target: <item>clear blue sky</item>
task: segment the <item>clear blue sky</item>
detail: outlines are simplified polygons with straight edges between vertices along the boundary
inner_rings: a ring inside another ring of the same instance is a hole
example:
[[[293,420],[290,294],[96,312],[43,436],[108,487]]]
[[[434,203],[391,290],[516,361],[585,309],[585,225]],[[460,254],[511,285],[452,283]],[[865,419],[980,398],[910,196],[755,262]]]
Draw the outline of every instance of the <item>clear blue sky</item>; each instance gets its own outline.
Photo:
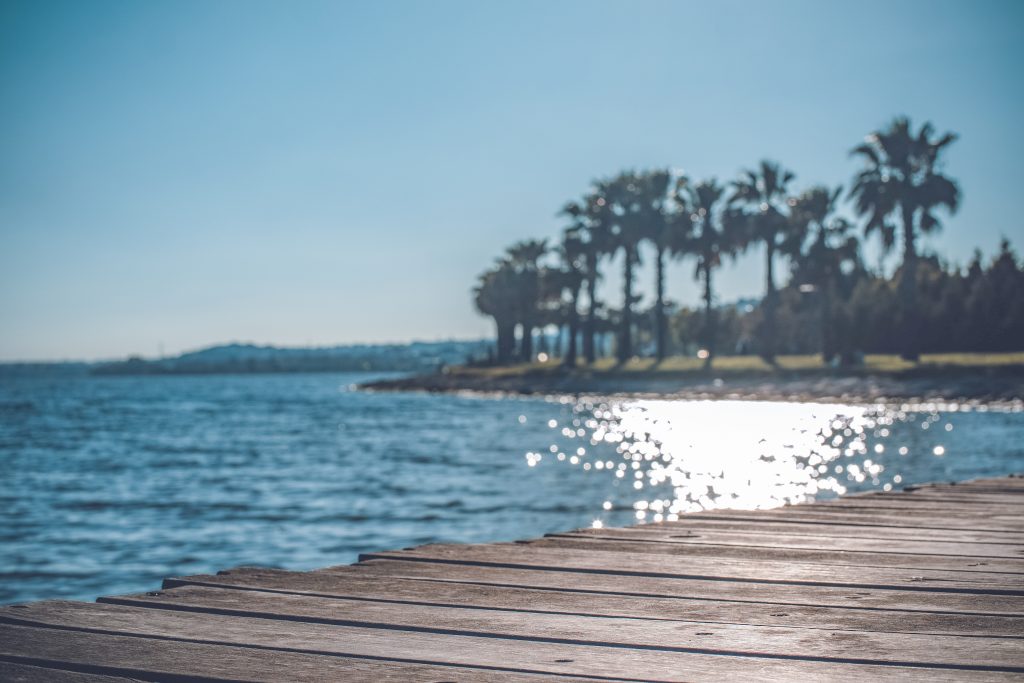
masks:
[[[469,291],[477,274],[509,243],[525,237],[555,237],[563,226],[555,212],[593,179],[622,169],[669,165],[724,180],[767,156],[797,171],[797,186],[846,183],[858,166],[846,154],[866,134],[901,113],[963,136],[949,152],[947,170],[963,184],[963,207],[927,245],[948,258],[966,262],[976,245],[990,255],[1004,234],[1024,248],[1019,202],[1024,148],[1024,2],[556,2],[136,2],[0,3],[0,359],[96,358],[178,351],[231,340],[298,345],[491,335],[490,323],[473,312]],[[760,293],[763,267],[757,252],[721,273],[723,300]],[[684,302],[697,300],[690,263],[670,271],[670,295]]]

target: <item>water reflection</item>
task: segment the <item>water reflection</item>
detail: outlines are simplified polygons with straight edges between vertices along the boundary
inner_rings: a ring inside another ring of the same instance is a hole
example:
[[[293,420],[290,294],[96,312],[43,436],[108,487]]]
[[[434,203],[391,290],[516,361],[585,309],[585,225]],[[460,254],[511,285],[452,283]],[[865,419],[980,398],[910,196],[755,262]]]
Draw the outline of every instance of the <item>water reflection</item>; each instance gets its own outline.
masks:
[[[937,459],[956,454],[947,445],[958,414],[991,407],[954,403],[934,403],[857,405],[756,401],[598,400],[561,398],[560,420],[550,419],[547,426],[555,433],[551,444],[525,454],[528,467],[553,466],[578,468],[583,476],[608,477],[612,494],[595,513],[594,527],[610,523],[606,513],[631,505],[637,522],[676,520],[681,513],[719,508],[761,509],[844,494],[851,490],[890,489],[903,483],[908,460],[920,471],[922,458]],[[1020,404],[1009,404],[995,409],[1019,413]],[[943,469],[925,466],[931,472]]]

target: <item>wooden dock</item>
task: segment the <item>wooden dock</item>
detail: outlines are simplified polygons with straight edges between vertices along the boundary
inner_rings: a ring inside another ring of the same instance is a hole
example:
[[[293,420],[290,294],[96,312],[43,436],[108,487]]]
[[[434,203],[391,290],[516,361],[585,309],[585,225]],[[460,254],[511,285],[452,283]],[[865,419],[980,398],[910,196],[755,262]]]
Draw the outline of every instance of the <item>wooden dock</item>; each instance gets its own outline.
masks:
[[[718,511],[689,515],[680,521],[628,528],[580,530],[517,544],[439,545],[365,555],[357,565],[302,572],[254,568],[167,579],[159,592],[101,598],[97,603],[51,601],[0,607],[0,680],[113,683],[126,680],[365,681],[714,680],[789,681],[833,680],[984,681],[1024,680],[1024,478],[1003,478],[934,485],[760,512]]]

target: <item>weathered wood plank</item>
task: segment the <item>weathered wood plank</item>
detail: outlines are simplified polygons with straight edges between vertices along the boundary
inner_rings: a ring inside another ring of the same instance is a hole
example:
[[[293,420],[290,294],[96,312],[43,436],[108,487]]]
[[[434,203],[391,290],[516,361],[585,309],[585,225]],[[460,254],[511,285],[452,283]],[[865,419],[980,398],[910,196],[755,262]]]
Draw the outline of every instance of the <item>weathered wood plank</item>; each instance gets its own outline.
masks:
[[[858,588],[894,588],[906,590],[954,591],[1024,596],[1024,582],[1019,575],[979,571],[957,571],[795,563],[791,562],[746,560],[678,555],[670,557],[636,553],[625,560],[622,553],[612,551],[542,547],[531,544],[493,544],[457,545],[435,544],[407,550],[364,554],[361,559],[395,559],[526,568],[564,569],[585,572],[689,578],[706,578],[779,584],[826,585]]]
[[[834,631],[818,628],[801,628],[721,623],[716,624],[525,612],[466,607],[459,609],[433,605],[393,603],[203,587],[184,587],[155,593],[104,598],[100,602],[137,607],[190,610],[208,613],[353,626],[490,637],[496,637],[606,646],[647,647],[662,650],[706,651],[732,655],[769,656],[838,661],[865,660],[874,663],[960,666],[972,661],[985,662],[986,666],[1024,672],[1024,647],[1020,639],[907,634],[894,635],[863,631]]]
[[[137,679],[94,674],[16,663],[0,660],[0,681],[7,683],[138,683]],[[4,633],[0,628],[0,634]]]
[[[830,500],[800,504],[800,507],[812,509],[822,508],[855,509],[863,509],[881,512],[906,512],[924,516],[937,516],[961,515],[974,519],[981,519],[987,516],[993,516],[1019,521],[1022,517],[1021,506],[1016,504],[975,502],[969,503],[906,498],[902,499],[893,499],[873,496],[860,498],[846,497]]]
[[[888,542],[897,542],[903,540],[929,540],[960,543],[968,545],[978,543],[985,544],[989,543],[1024,546],[1024,533],[941,530],[917,528],[853,525],[845,525],[841,523],[821,524],[785,520],[739,519],[700,518],[685,516],[677,521],[659,523],[660,527],[698,532],[703,530],[725,533],[784,535],[789,536],[839,538],[855,538]]]
[[[922,526],[954,520],[957,525],[968,525],[986,528],[987,524],[995,522],[1001,527],[1012,529],[1019,532],[1024,528],[1024,516],[1017,509],[1009,510],[1005,506],[986,508],[964,505],[940,505],[928,503],[901,503],[875,499],[865,500],[838,499],[833,501],[813,502],[782,506],[759,512],[775,515],[824,513],[860,516],[884,516],[902,518]]]
[[[801,504],[806,506],[839,507],[871,507],[881,510],[915,510],[922,513],[941,513],[951,510],[958,510],[970,515],[992,514],[1004,514],[1015,518],[1022,514],[1022,506],[1018,498],[1014,497],[1004,500],[987,500],[970,493],[957,494],[912,492],[908,493],[873,491],[857,495],[846,495],[835,498],[829,498]]]
[[[1024,637],[1024,619],[1002,616],[907,612],[896,609],[864,609],[846,606],[838,608],[780,604],[684,598],[644,597],[553,589],[539,589],[481,584],[445,582],[366,574],[360,567],[345,567],[332,572],[294,572],[272,569],[244,568],[215,575],[196,575],[165,580],[165,587],[204,586],[300,594],[327,597],[423,604],[593,616],[816,628],[831,630],[855,630],[879,632]]]
[[[579,538],[641,542],[653,542],[689,546],[691,551],[700,552],[695,546],[729,547],[740,553],[744,552],[774,550],[793,553],[785,557],[800,561],[814,561],[821,559],[836,563],[869,565],[881,563],[886,566],[918,566],[935,568],[966,569],[985,563],[989,571],[1024,572],[1024,546],[1010,545],[944,543],[928,541],[889,541],[864,539],[818,538],[772,534],[716,533],[712,531],[682,531],[678,528],[654,524],[641,527],[598,529],[580,529],[570,532],[550,534],[544,538]],[[772,554],[763,554],[764,559],[774,559]]]
[[[1008,493],[938,491],[920,490],[908,492],[872,492],[862,498],[869,500],[891,495],[893,500],[916,502],[923,501],[938,503],[952,503],[970,505],[984,505],[995,504],[1011,506],[1024,506],[1024,488],[1020,492]]]
[[[1024,493],[1024,477],[1012,474],[1008,477],[1003,477],[983,479],[973,479],[969,481],[936,481],[925,483],[908,484],[903,487],[904,492],[909,493],[919,492],[919,490],[934,490],[934,492],[1015,494]]]
[[[781,562],[823,566],[872,569],[878,568],[905,569],[919,575],[921,571],[950,571],[995,573],[1016,575],[1024,586],[1024,567],[1016,560],[997,558],[979,558],[816,550],[770,547],[757,547],[737,545],[691,544],[683,542],[642,539],[632,541],[627,538],[605,538],[597,536],[553,534],[542,539],[520,542],[534,548],[543,547],[660,555],[695,559],[765,562]]]
[[[997,519],[970,519],[963,517],[953,518],[930,515],[925,516],[906,514],[899,511],[882,513],[874,510],[853,508],[849,509],[818,507],[791,506],[777,509],[750,511],[717,509],[713,511],[693,513],[687,517],[697,520],[712,519],[755,521],[820,523],[913,529],[919,528],[935,530],[1002,532],[1018,535],[1022,532],[1020,524]]]
[[[298,683],[319,683],[323,681],[375,681],[401,683],[412,681],[506,683],[538,683],[542,680],[569,683],[581,679],[574,677],[517,673],[505,666],[497,670],[356,657],[348,657],[331,654],[305,654],[296,652],[124,635],[113,635],[69,629],[56,629],[0,623],[0,657],[86,671],[113,672],[117,675],[164,681],[189,680],[272,683],[291,681]],[[48,667],[53,676],[26,680],[30,682],[83,683],[124,683],[127,679],[96,675],[67,673]],[[62,675],[86,677],[62,679]]]
[[[17,676],[87,683],[126,678],[210,680],[539,680],[818,679],[1011,680],[1024,673],[1024,479],[988,479],[955,486],[912,487],[904,493],[868,494],[759,512],[717,510],[688,516],[681,521],[623,529],[577,530],[517,544],[441,545],[364,555],[360,565],[300,573],[245,568],[220,575],[167,579],[168,592],[105,598],[101,604],[54,602],[0,608],[0,678]]]
[[[976,503],[992,502],[1018,504],[1024,502],[1024,487],[1010,490],[994,491],[985,488],[951,487],[944,489],[912,486],[906,489],[887,491],[873,490],[849,494],[844,498],[854,500],[883,498],[893,500],[913,500],[918,499],[953,500],[961,502]]]
[[[672,681],[699,678],[740,678],[775,681],[834,679],[838,680],[891,679],[931,681],[946,674],[965,680],[1010,680],[1017,673],[979,669],[986,664],[976,657],[968,668],[917,667],[873,664],[858,660],[841,662],[709,654],[702,652],[676,651],[545,642],[541,641],[375,629],[168,610],[67,602],[46,602],[27,605],[18,610],[0,609],[0,620],[10,623],[45,626],[57,624],[63,627],[112,634],[128,633],[195,642],[239,645],[270,650],[348,656],[364,656],[422,663],[446,663],[467,667],[527,670],[531,672],[653,681]]]
[[[854,607],[870,609],[896,609],[906,611],[1024,617],[1024,598],[1016,596],[963,593],[943,593],[938,596],[925,592],[859,587],[855,589],[831,586],[797,585],[620,575],[543,569],[538,567],[509,568],[491,565],[456,565],[426,562],[406,562],[398,560],[371,560],[354,567],[344,566],[320,570],[316,573],[346,572],[354,569],[370,575],[422,579],[445,582],[575,591],[590,594],[613,594],[630,596],[722,600],[782,605],[797,605],[831,607]]]
[[[654,522],[614,528],[637,529],[661,529],[676,533],[683,531],[718,533],[724,537],[735,537],[739,535],[763,536],[768,532],[772,537],[825,538],[833,542],[854,539],[883,546],[904,541],[913,541],[912,548],[924,544],[953,544],[971,551],[975,545],[1019,549],[1024,548],[1024,531],[1017,533],[1001,531],[990,532],[898,527],[894,526],[868,526],[838,523],[828,524],[766,519],[761,521],[737,519],[710,519],[685,516],[677,520]]]

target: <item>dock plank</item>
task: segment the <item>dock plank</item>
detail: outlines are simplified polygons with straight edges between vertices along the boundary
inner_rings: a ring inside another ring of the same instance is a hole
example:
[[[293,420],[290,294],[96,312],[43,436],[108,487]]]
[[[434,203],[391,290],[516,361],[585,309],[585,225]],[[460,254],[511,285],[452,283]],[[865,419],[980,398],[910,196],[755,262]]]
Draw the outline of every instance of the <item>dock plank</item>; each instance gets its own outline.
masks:
[[[690,530],[697,532],[704,530],[722,533],[785,535],[789,536],[876,540],[882,542],[896,542],[904,540],[924,540],[964,544],[989,544],[1024,546],[1024,533],[1016,534],[1001,532],[942,530],[919,528],[849,525],[840,523],[818,524],[784,520],[748,519],[697,518],[687,515],[676,521],[658,523],[657,527],[669,533]]]
[[[835,524],[906,529],[913,529],[996,532],[1012,534],[1014,538],[1019,538],[1023,524],[1017,519],[1006,520],[998,518],[956,516],[916,515],[899,511],[882,511],[872,508],[848,508],[844,509],[832,507],[803,508],[799,505],[784,508],[752,511],[719,509],[713,511],[692,513],[691,518],[697,520],[711,519],[782,522],[794,522],[808,524]]]
[[[977,657],[989,667],[1024,673],[1024,643],[1014,638],[992,638],[975,636],[902,634],[897,640],[891,633],[854,630],[837,631],[792,627],[684,621],[646,620],[572,614],[535,613],[526,619],[520,612],[468,607],[456,610],[445,606],[353,600],[289,594],[276,594],[207,587],[184,587],[155,593],[104,598],[101,603],[260,618],[459,635],[522,639],[535,641],[602,646],[644,647],[660,651],[700,651],[718,654],[801,658],[841,662],[856,660],[873,663],[958,666]]]
[[[509,568],[498,565],[457,565],[417,561],[373,560],[362,563],[358,568],[369,575],[424,579],[449,582],[579,591],[589,593],[607,593],[632,596],[724,600],[773,604],[881,609],[895,608],[907,611],[952,613],[1019,617],[1024,616],[1024,597],[965,593],[944,593],[940,596],[920,591],[805,585],[796,585],[640,576],[625,576],[608,573],[579,572],[530,566]],[[319,570],[325,573],[348,571],[349,566]]]
[[[800,564],[794,562],[746,560],[677,555],[670,558],[641,553],[627,555],[612,551],[592,549],[539,547],[534,544],[484,544],[470,545],[434,544],[407,550],[363,554],[360,559],[391,559],[528,568],[566,569],[581,572],[598,572],[611,574],[713,579],[778,584],[812,585],[985,593],[1024,596],[1024,582],[1020,575],[980,571],[909,569],[864,566]]]
[[[451,582],[390,576],[368,575],[359,568],[345,567],[332,572],[293,572],[273,569],[243,568],[218,574],[180,577],[165,580],[164,587],[201,586],[326,597],[463,607],[475,607],[516,611],[619,617],[649,620],[669,620],[793,627],[832,630],[852,630],[950,635],[968,634],[990,636],[1024,637],[1024,620],[1015,617],[951,613],[924,613],[897,609],[870,609],[851,606],[827,607],[800,605],[781,605],[777,603],[678,597],[653,597],[514,586]]]
[[[349,680],[400,683],[419,681],[474,683],[537,683],[541,682],[571,683],[581,678],[521,673],[508,669],[485,669],[382,659],[373,657],[349,657],[330,654],[314,654],[173,639],[158,639],[130,634],[115,635],[67,628],[51,628],[0,623],[0,660],[41,663],[36,667],[50,673],[37,681],[64,683],[123,683],[137,676],[145,680],[192,680],[236,682],[241,680],[259,683],[279,683],[284,680],[302,683]],[[77,673],[81,671],[112,672],[107,674]]]
[[[881,665],[858,660],[841,662],[800,659],[741,656],[576,644],[551,643],[542,641],[378,629],[156,609],[57,601],[29,604],[12,616],[10,609],[0,609],[0,622],[67,628],[106,634],[132,634],[180,641],[243,646],[268,650],[393,660],[536,673],[647,681],[675,681],[693,679],[747,678],[768,681],[790,681],[795,678],[840,680],[889,679],[928,681],[953,674],[961,680],[1013,680],[1017,672],[987,669],[981,663],[958,668]]]
[[[697,538],[637,533],[620,533],[616,530],[597,530],[593,532],[581,530],[576,532],[549,535],[544,538],[525,542],[534,547],[559,547],[645,553],[656,553],[694,557],[711,557],[850,566],[855,567],[883,567],[931,570],[980,571],[1019,574],[1024,571],[1019,560],[1008,557],[907,553],[888,551],[880,547],[873,550],[859,549],[855,550],[802,547],[775,542],[771,537],[763,537],[759,546],[754,539],[739,543],[725,537],[721,542],[701,536]]]
[[[138,679],[133,679],[96,674],[86,673],[42,666],[23,664],[0,660],[0,681],[7,683],[138,683]],[[0,629],[0,634],[4,633]]]
[[[632,539],[643,539],[694,544],[727,545],[853,553],[878,553],[908,555],[922,555],[971,558],[1008,558],[1018,561],[1024,558],[1024,544],[1012,543],[945,541],[915,538],[864,538],[841,535],[811,537],[780,532],[769,533],[746,531],[717,531],[712,528],[683,530],[676,528],[648,524],[642,526],[602,529],[586,528],[551,536],[581,536]]]

